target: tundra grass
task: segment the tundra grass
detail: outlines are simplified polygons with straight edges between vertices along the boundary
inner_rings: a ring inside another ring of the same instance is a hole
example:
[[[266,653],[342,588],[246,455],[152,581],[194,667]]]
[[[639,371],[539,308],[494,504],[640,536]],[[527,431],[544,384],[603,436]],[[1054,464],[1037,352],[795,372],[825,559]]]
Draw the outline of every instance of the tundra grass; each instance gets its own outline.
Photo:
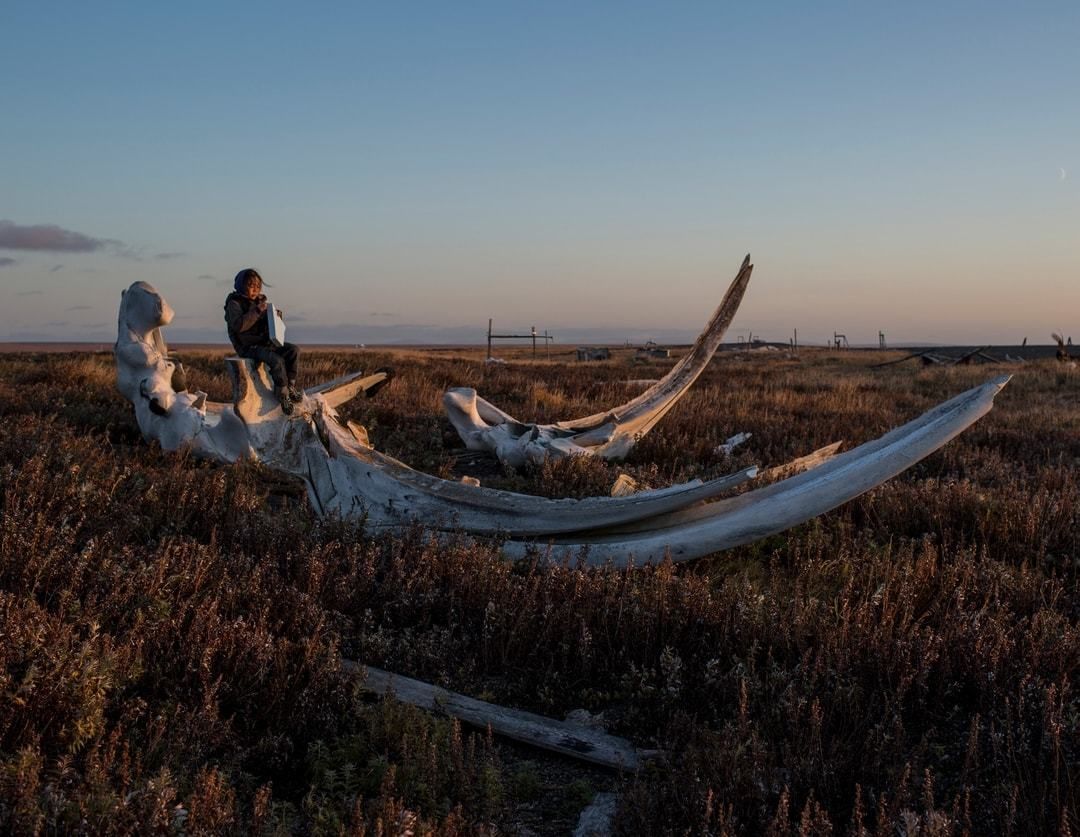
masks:
[[[622,472],[652,488],[757,464],[776,465],[842,438],[848,447],[869,440],[956,393],[1007,371],[1015,374],[991,413],[935,455],[852,503],[781,535],[693,562],[616,569],[501,561],[491,546],[434,540],[421,528],[375,537],[354,523],[316,518],[299,484],[255,465],[221,466],[162,451],[141,439],[130,407],[115,390],[109,354],[0,354],[0,829],[20,833],[566,833],[595,789],[619,793],[616,829],[623,834],[925,834],[1076,833],[1080,811],[1078,748],[1080,644],[1080,372],[1050,361],[1014,367],[872,368],[877,352],[722,355],[623,464],[571,459],[516,473],[466,455],[441,411],[440,394],[449,386],[471,386],[522,420],[551,421],[595,412],[635,396],[643,379],[662,377],[671,362],[575,364],[563,359],[484,366],[473,353],[319,352],[302,358],[307,383],[390,364],[398,372],[390,387],[345,409],[379,449],[429,473],[453,478],[472,468],[486,485],[552,497],[603,495]],[[338,664],[342,655],[504,704],[559,717],[576,708],[600,715],[608,730],[665,755],[637,776],[601,774],[517,748],[406,706],[369,702]],[[222,352],[185,355],[190,385],[228,400]],[[740,430],[754,435],[730,456],[716,448]]]

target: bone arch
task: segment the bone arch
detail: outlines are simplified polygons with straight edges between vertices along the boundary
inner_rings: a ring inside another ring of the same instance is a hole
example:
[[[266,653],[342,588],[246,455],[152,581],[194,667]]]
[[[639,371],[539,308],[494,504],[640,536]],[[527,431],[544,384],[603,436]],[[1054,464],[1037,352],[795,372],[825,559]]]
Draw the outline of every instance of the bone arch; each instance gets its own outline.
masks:
[[[115,349],[118,388],[133,404],[142,434],[168,450],[186,449],[224,463],[248,457],[304,479],[315,511],[362,519],[373,529],[397,528],[419,522],[434,529],[499,539],[506,557],[519,557],[537,549],[551,557],[584,556],[588,564],[656,560],[668,554],[674,560],[686,560],[768,536],[815,517],[880,484],[937,449],[987,412],[1008,378],[999,378],[959,395],[880,438],[774,484],[725,499],[715,498],[755,476],[755,468],[707,482],[697,481],[623,497],[553,500],[461,484],[421,473],[371,447],[361,429],[340,420],[336,408],[349,399],[384,384],[388,373],[348,375],[309,389],[291,417],[281,414],[265,371],[240,358],[228,359],[234,394],[232,404],[210,402],[204,393],[177,392],[172,385],[178,365],[169,356],[160,329],[172,319],[172,310],[148,283],[136,282],[123,294]],[[643,427],[671,406],[661,401],[639,398],[623,406]],[[689,385],[682,376],[650,391],[681,394]],[[679,374],[696,378],[702,355],[714,351],[705,340],[702,353]],[[712,322],[726,318],[723,302]],[[589,430],[596,415],[578,421]],[[621,410],[596,414],[606,419]]]
[[[549,456],[596,455],[608,459],[625,458],[636,441],[649,432],[678,401],[707,367],[735,316],[749,283],[753,268],[748,254],[717,308],[690,350],[665,376],[635,398],[615,408],[581,418],[546,424],[529,424],[518,421],[468,388],[451,389],[444,396],[444,409],[468,449],[492,451],[504,464],[517,468],[527,462],[538,464]]]

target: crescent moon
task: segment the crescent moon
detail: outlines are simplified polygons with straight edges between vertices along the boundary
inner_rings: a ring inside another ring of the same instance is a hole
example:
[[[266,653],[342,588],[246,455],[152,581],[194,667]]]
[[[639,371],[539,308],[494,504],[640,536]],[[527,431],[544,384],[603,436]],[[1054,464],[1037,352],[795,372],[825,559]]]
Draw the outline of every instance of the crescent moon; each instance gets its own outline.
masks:
[[[1059,168],[1060,176],[1060,180],[1065,181],[1068,175],[1068,174],[1065,168]]]

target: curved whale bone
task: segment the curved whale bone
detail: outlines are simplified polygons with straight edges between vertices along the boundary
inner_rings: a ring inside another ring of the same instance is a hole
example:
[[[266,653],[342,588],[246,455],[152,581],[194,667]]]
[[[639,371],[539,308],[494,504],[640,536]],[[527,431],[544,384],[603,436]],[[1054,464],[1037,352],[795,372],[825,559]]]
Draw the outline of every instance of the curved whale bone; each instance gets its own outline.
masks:
[[[319,446],[307,445],[307,473],[317,477],[312,483],[320,509],[346,516],[364,516],[371,527],[395,527],[419,521],[430,527],[450,531],[462,530],[474,535],[540,538],[555,534],[620,525],[682,509],[725,494],[757,475],[754,466],[705,483],[697,480],[665,488],[635,493],[628,496],[554,500],[441,479],[415,470],[365,443],[367,438],[352,422],[343,425],[333,409],[323,404],[313,415]]]
[[[1002,376],[958,395],[879,438],[832,457],[802,473],[733,497],[650,518],[627,526],[551,539],[541,550],[552,561],[584,557],[588,565],[657,561],[669,556],[674,561],[683,561],[753,542],[785,530],[831,510],[890,479],[944,445],[990,410],[995,397],[1012,376]],[[537,544],[512,539],[503,545],[503,553],[517,559],[537,550]],[[827,447],[809,456],[827,455]]]
[[[557,560],[584,554],[588,563],[658,560],[666,555],[685,560],[748,542],[799,524],[869,490],[940,447],[990,409],[994,397],[1009,378],[1000,378],[955,397],[885,436],[830,459],[834,445],[768,473],[769,478],[816,465],[810,470],[738,496],[718,499],[756,476],[756,467],[706,482],[698,481],[616,497],[552,500],[440,479],[417,471],[373,448],[362,426],[340,419],[335,406],[384,384],[390,372],[349,375],[309,389],[290,417],[281,412],[265,367],[241,358],[226,359],[233,384],[233,404],[210,403],[204,393],[175,392],[171,384],[176,365],[168,356],[159,328],[171,321],[172,310],[150,285],[137,281],[122,296],[116,353],[118,387],[133,403],[142,434],[170,451],[186,446],[196,454],[224,462],[250,457],[303,479],[316,512],[360,519],[374,529],[399,527],[419,522],[432,529],[498,539],[506,556],[519,557],[539,548]]]
[[[748,254],[719,305],[690,350],[666,375],[635,398],[617,407],[582,418],[546,424],[531,424],[518,421],[468,388],[457,388],[446,391],[443,401],[449,419],[468,449],[491,451],[504,463],[517,468],[527,463],[540,464],[547,456],[594,455],[609,459],[624,458],[637,440],[651,430],[688,390],[706,367],[718,348],[739,307],[749,282],[753,267]]]

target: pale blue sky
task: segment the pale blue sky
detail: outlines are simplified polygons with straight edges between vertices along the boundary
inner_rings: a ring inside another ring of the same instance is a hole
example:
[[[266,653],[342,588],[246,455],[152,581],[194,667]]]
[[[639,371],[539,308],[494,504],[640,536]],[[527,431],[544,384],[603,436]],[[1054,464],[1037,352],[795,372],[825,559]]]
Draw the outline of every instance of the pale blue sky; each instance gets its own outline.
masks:
[[[821,343],[836,330],[870,343],[882,328],[891,341],[1048,342],[1050,331],[1080,332],[1080,4],[873,4],[563,3],[228,4],[8,3],[4,5],[4,48],[0,55],[0,256],[0,339],[113,339],[119,291],[138,278],[155,284],[178,312],[171,339],[222,339],[223,286],[241,267],[257,266],[301,341],[481,340],[489,317],[506,329],[535,326],[569,337],[694,336],[748,251],[758,268],[732,333]],[[85,239],[31,230],[51,224]]]

